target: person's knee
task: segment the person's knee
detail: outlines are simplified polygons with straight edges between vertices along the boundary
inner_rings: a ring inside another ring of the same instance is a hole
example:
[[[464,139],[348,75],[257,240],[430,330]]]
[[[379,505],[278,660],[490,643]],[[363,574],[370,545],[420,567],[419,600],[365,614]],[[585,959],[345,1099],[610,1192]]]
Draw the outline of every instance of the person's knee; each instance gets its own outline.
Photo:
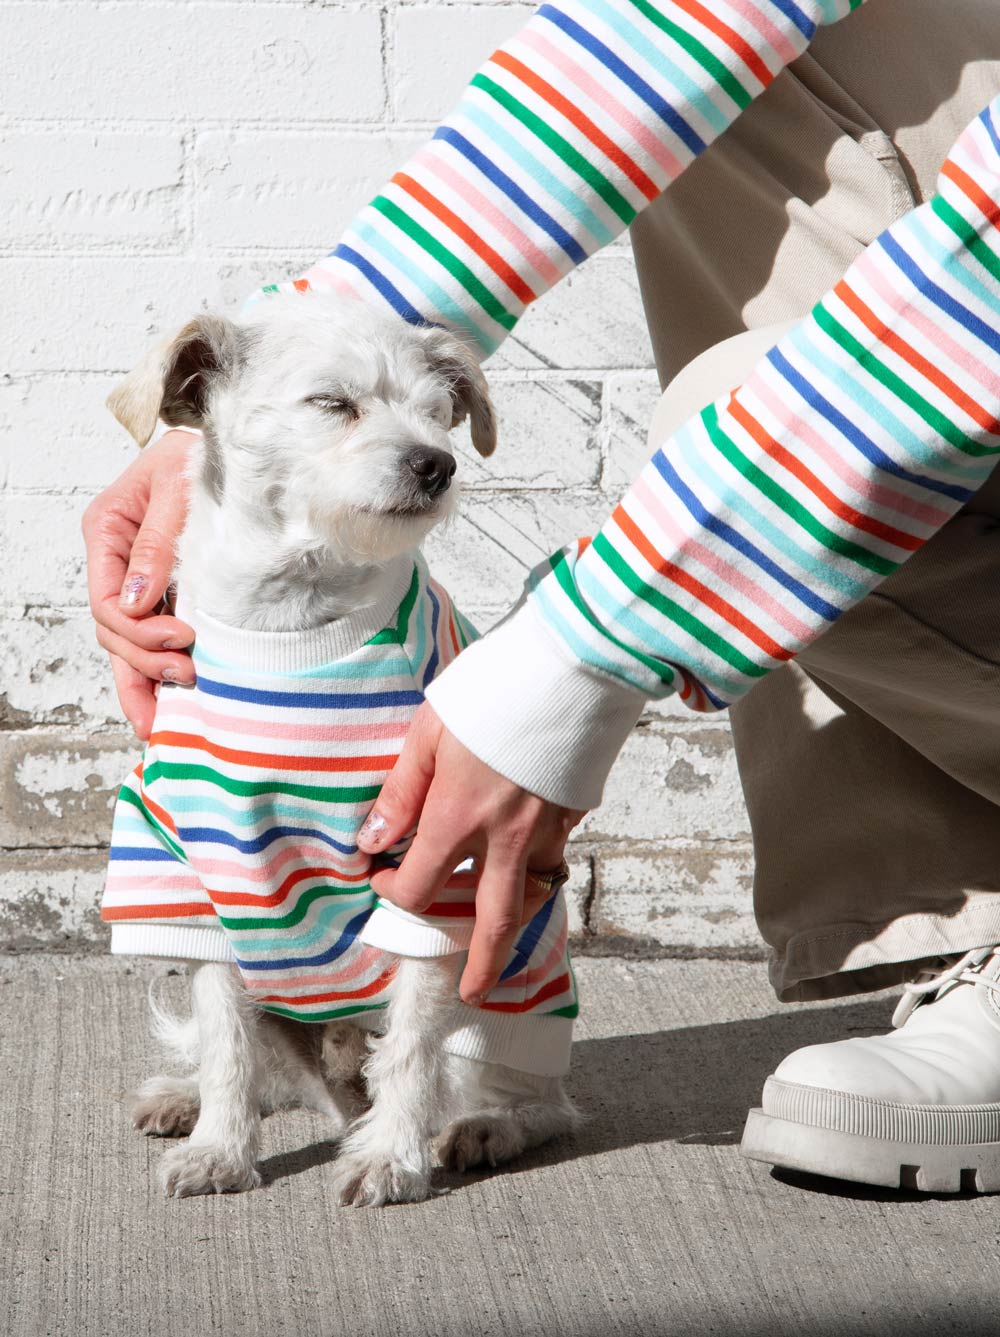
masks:
[[[742,384],[757,363],[797,322],[783,322],[778,324],[747,331],[716,344],[691,361],[666,387],[653,413],[648,436],[650,453],[661,446],[682,424],[720,396]]]

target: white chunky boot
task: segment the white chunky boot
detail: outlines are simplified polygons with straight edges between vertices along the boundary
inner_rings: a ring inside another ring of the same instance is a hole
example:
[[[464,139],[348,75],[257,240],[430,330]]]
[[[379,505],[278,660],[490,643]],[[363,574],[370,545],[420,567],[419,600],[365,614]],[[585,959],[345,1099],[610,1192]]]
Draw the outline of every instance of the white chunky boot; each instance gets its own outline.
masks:
[[[765,1083],[761,1108],[750,1111],[741,1146],[742,1155],[770,1164],[873,1185],[946,1193],[967,1190],[1000,1193],[1000,947],[976,948],[940,974],[906,985],[889,1034],[805,1047],[789,1055]]]

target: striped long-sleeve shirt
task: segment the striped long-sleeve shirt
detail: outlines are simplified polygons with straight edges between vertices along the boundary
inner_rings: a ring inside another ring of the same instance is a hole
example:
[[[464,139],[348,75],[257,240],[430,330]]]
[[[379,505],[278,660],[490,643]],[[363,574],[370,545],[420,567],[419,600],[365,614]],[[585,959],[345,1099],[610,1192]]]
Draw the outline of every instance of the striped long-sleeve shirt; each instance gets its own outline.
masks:
[[[694,418],[660,449],[594,540],[571,544],[533,574],[525,606],[439,678],[428,695],[447,726],[483,760],[536,793],[577,808],[598,802],[606,771],[645,699],[675,691],[695,710],[722,709],[775,667],[788,661],[926,541],[984,481],[1000,446],[1000,99],[971,124],[946,159],[936,197],[890,228],[739,389]],[[408,320],[439,321],[467,331],[486,354],[508,333],[527,304],[617,234],[807,46],[817,26],[845,18],[857,0],[561,0],[548,4],[477,73],[453,114],[353,223],[342,243],[297,285],[331,284],[388,304]]]
[[[141,762],[121,789],[115,813],[102,918],[112,926],[112,952],[236,962],[250,997],[264,1009],[309,1022],[346,1018],[371,1028],[386,1005],[396,955],[433,958],[466,951],[474,924],[476,876],[460,869],[421,916],[377,900],[370,883],[372,859],[357,847],[357,832],[393,763],[426,686],[474,634],[423,565],[402,557],[393,566],[385,595],[376,604],[304,633],[255,632],[227,626],[193,608],[183,612],[196,630],[194,688],[161,686],[152,735]],[[455,1001],[444,1042],[449,1051],[542,1074],[565,1072],[577,1002],[567,947],[567,905],[561,891],[522,929],[500,978],[480,1008]],[[388,863],[398,864],[408,840],[388,851]]]

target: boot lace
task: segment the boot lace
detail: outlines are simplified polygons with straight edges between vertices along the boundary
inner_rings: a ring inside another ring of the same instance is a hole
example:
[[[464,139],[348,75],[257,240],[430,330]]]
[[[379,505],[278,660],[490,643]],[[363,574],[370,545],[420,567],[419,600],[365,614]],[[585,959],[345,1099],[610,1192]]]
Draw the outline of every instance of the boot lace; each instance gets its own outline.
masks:
[[[985,979],[982,974],[982,967],[989,958],[1000,955],[1000,946],[989,946],[971,950],[947,968],[939,972],[922,971],[915,981],[904,985],[903,992],[892,1018],[892,1026],[897,1029],[904,1024],[916,1007],[930,995],[937,994],[945,987],[955,982],[962,982],[989,989],[995,995],[1000,997],[1000,980]]]

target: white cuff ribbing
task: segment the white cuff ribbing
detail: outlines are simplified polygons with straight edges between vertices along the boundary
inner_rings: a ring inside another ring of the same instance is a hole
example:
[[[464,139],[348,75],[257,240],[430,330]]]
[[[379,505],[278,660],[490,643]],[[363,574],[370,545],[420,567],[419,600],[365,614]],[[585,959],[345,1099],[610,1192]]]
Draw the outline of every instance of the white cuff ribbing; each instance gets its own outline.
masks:
[[[466,649],[426,690],[427,699],[450,732],[476,756],[510,780],[546,800],[574,809],[590,809],[600,805],[607,774],[642,710],[645,699],[630,688],[592,673],[559,645],[529,600],[501,625]]]

